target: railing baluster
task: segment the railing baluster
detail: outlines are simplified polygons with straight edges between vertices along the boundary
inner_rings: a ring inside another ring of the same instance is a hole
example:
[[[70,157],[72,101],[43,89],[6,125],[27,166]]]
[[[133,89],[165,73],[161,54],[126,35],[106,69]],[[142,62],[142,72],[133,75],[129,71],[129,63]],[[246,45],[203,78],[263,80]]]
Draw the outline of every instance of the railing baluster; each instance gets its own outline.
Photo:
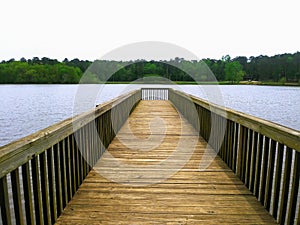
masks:
[[[48,186],[48,177],[46,159],[46,152],[44,152],[39,155],[40,163],[40,167],[41,175],[40,173],[41,181],[41,188],[42,194],[43,212],[44,224],[51,224],[50,208],[49,208],[50,206]],[[49,150],[48,148],[47,152]]]
[[[262,164],[261,169],[261,181],[260,185],[259,199],[262,204],[264,204],[264,199],[265,201],[264,195],[265,197],[266,180],[268,167],[269,158],[269,154],[270,148],[269,150],[270,139],[266,137],[264,139],[264,144],[262,154],[263,152],[263,156],[261,164]]]
[[[38,156],[35,156],[31,161],[32,173],[33,189],[34,199],[35,213],[36,223],[39,224],[44,224],[43,217],[42,198],[41,189],[40,176],[39,169]]]
[[[253,135],[253,131],[248,129],[247,146],[247,153],[246,160],[245,177],[245,184],[249,189],[250,179],[251,163],[253,159],[252,156],[252,143]]]
[[[22,201],[20,187],[19,169],[18,168],[11,172],[11,180],[13,197],[14,209],[15,217],[17,225],[18,224],[24,224],[24,220],[23,222],[24,217],[23,216]]]
[[[274,175],[274,179],[273,196],[273,210],[272,208],[271,213],[277,220],[278,216],[278,211],[280,199],[279,193],[280,195],[280,187],[282,180],[282,170],[284,151],[284,145],[280,143],[278,143],[276,160],[275,165],[276,165]]]
[[[271,142],[269,154],[268,164],[266,178],[266,185],[264,199],[263,205],[264,205],[269,212],[270,209],[271,202],[271,198],[273,183],[273,179],[275,164],[275,163],[276,144],[278,144],[273,140],[271,140]]]
[[[66,173],[65,154],[65,139],[59,143],[60,145],[59,152],[60,150],[60,164],[61,176],[62,200],[62,210],[64,209],[68,201],[67,198],[67,184]]]
[[[26,219],[26,223],[29,224],[34,224],[34,214],[33,201],[32,188],[31,181],[30,166],[28,161],[26,164],[22,165],[22,172],[23,188],[24,200]]]
[[[70,153],[71,143],[70,136],[67,136],[65,140],[65,157],[66,175],[66,194],[67,192],[66,197],[68,203],[71,200],[72,196],[72,192],[71,181],[72,177],[71,172],[71,157]]]
[[[228,140],[228,144],[227,149],[228,155],[227,159],[228,163],[228,165],[232,170],[233,164],[233,150],[234,134],[234,123],[232,121],[228,120],[229,127]]]
[[[248,139],[248,130],[247,128],[243,126],[242,129],[244,129],[242,140],[242,141],[241,145],[243,146],[242,155],[242,160],[241,171],[242,179],[241,179],[245,184],[246,174],[247,159],[248,149],[247,145]]]
[[[239,125],[236,123],[234,123],[234,135],[233,139],[234,137],[233,146],[233,164],[232,169],[235,174],[237,171],[237,160],[238,144],[238,139],[239,129]]]
[[[85,148],[84,143],[83,128],[81,128],[79,132],[80,134],[80,143],[81,143],[79,151],[80,153],[80,184],[79,184],[80,186],[84,179],[84,172],[85,168],[84,159]]]
[[[77,176],[76,171],[76,151],[77,153],[76,142],[74,136],[74,134],[72,134],[70,138],[71,138],[71,147],[70,151],[71,165],[71,180],[72,192],[72,196],[74,195],[77,189],[76,176]]]
[[[56,193],[57,213],[58,217],[61,213],[63,209],[63,204],[62,191],[61,174],[60,151],[60,145],[59,143],[55,145],[53,149],[54,153],[54,160],[55,178],[55,186],[56,186],[55,191]]]
[[[292,161],[292,149],[290,149],[287,147],[284,161],[283,166],[283,176],[281,190],[280,196],[279,213],[278,212],[279,219],[279,223],[281,224],[285,222],[287,211],[288,196],[289,191],[290,177]]]
[[[255,169],[255,180],[254,193],[258,200],[259,198],[260,189],[261,175],[261,164],[262,160],[263,142],[263,137],[260,133],[258,136],[258,142],[256,148],[257,146],[257,155]]]
[[[8,225],[12,224],[11,217],[11,213],[9,201],[9,195],[7,181],[7,176],[3,176],[5,177],[0,178],[0,199],[1,209],[1,213],[3,224],[8,224]]]
[[[169,89],[167,88],[142,88],[141,91],[141,99],[144,100],[169,100]]]
[[[76,131],[76,138],[77,136],[76,140],[77,144],[76,143],[75,158],[75,163],[76,161],[75,165],[76,171],[75,169],[76,175],[75,174],[76,181],[76,188],[77,190],[81,183],[80,180],[80,173],[81,175],[80,170],[80,149],[79,149],[80,147],[78,143],[79,137],[79,131]]]
[[[300,153],[295,151],[294,150],[295,155],[294,156],[294,161],[292,171],[292,181],[290,186],[292,187],[290,192],[289,193],[289,199],[290,199],[287,210],[287,213],[286,218],[287,216],[286,224],[290,224],[296,220],[296,212],[297,202],[300,206],[300,201],[298,198],[299,187],[300,171]],[[299,224],[299,216],[300,212],[298,210],[298,222],[295,221],[295,224]]]
[[[47,152],[47,156],[48,172],[49,190],[49,202],[50,206],[51,222],[52,224],[56,221],[57,217],[57,205],[56,196],[56,192],[55,187],[56,189],[55,174],[54,169],[55,167],[53,149],[53,147],[51,147]]]

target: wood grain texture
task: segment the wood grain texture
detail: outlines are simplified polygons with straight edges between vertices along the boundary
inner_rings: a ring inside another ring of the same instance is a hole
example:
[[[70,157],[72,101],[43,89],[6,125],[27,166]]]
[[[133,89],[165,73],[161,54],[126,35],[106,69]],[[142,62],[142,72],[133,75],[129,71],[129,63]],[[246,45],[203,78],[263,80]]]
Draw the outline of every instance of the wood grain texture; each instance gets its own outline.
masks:
[[[107,150],[88,175],[73,198],[67,205],[62,214],[57,220],[57,224],[276,224],[276,222],[230,169],[195,131],[193,127],[177,113],[173,106],[167,101],[141,101],[135,110],[109,146]],[[200,162],[208,165],[206,170],[199,170]]]

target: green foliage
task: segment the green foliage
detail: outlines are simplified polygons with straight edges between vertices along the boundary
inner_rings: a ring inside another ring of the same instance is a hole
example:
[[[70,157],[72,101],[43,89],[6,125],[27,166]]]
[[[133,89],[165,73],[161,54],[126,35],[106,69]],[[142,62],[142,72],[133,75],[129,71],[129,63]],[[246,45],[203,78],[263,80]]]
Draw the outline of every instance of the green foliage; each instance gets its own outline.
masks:
[[[237,83],[241,81],[243,78],[245,74],[245,73],[242,69],[242,67],[240,63],[236,61],[232,61],[234,62],[227,62],[225,66],[225,71],[226,79],[227,81],[231,81],[232,83],[237,82]]]
[[[283,77],[281,79],[280,77],[279,83],[282,84],[286,83],[286,79],[287,78]]]
[[[26,62],[22,57],[22,61],[17,61],[2,63],[0,65],[0,83],[5,84],[13,83],[20,84],[26,84],[30,83],[39,84],[44,84],[60,83],[65,84],[78,83],[82,74],[79,68],[73,67],[68,66],[63,63],[58,63],[54,60],[49,60],[46,58],[41,59],[43,60],[38,60],[38,57]]]
[[[9,84],[14,83],[18,84],[33,83],[47,83],[45,84],[60,83],[64,84],[73,83],[89,83],[116,82],[131,82],[154,74],[176,82],[209,82],[222,81],[238,82],[243,79],[247,81],[275,82],[286,83],[300,83],[300,52],[293,54],[283,54],[270,57],[266,56],[250,57],[240,56],[233,59],[228,55],[224,56],[219,60],[211,59],[204,59],[200,61],[194,60],[189,61],[178,57],[169,60],[153,61],[137,60],[128,62],[116,61],[98,60],[93,63],[89,61],[76,59],[71,60],[65,59],[61,62],[55,59],[50,59],[46,57],[29,59],[21,58],[19,61],[12,59],[0,62],[0,84]],[[82,78],[83,72],[85,74]]]

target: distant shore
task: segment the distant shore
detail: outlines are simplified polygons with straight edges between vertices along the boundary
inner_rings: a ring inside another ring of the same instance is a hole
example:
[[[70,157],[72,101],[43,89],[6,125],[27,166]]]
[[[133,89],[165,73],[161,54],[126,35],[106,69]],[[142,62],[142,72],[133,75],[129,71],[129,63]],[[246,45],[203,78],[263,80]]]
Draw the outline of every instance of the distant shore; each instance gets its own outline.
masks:
[[[213,81],[204,82],[188,81],[172,81],[166,82],[162,81],[152,82],[132,81],[107,81],[109,82],[101,83],[71,83],[67,84],[59,83],[50,83],[52,84],[44,83],[24,83],[20,84],[16,83],[10,83],[0,84],[1,85],[67,85],[88,84],[159,84],[163,85],[166,84],[166,85],[170,84],[185,85],[248,85],[267,86],[285,86],[296,87],[300,87],[300,83],[292,83],[288,82],[284,83],[280,82],[257,81],[242,81],[238,83],[236,82],[233,83],[228,81],[213,82]]]
[[[205,82],[187,81],[171,81],[170,84],[173,83],[173,84],[182,85],[256,85],[275,86],[293,86],[297,87],[298,85],[300,88],[300,83],[292,83],[288,82],[284,83],[280,82],[276,82],[258,81],[242,81],[238,83],[233,83],[228,81],[212,82]],[[145,83],[140,81],[136,82],[134,81],[132,82],[106,82],[106,84],[145,84]],[[161,83],[164,84],[168,84],[166,83]],[[156,84],[158,83],[154,83],[152,84]]]

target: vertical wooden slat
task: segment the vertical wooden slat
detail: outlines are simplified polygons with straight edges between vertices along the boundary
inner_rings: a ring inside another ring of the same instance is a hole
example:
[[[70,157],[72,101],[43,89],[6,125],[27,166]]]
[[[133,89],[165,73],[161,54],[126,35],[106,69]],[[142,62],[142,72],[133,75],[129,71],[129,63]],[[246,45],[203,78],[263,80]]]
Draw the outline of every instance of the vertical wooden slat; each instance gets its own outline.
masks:
[[[200,129],[201,133],[200,133],[202,137],[206,140],[207,140],[206,134],[207,128],[207,124],[205,122],[207,121],[204,121],[208,118],[207,117],[206,113],[203,107],[199,106],[201,113],[201,123],[202,125]]]
[[[239,126],[236,122],[234,125],[234,135],[233,150],[233,165],[232,169],[235,174],[237,171],[237,159],[238,143],[239,127]]]
[[[67,196],[67,201],[68,203],[71,199],[72,195],[71,178],[72,180],[71,169],[71,157],[70,155],[71,141],[69,136],[65,138],[65,158],[66,172],[66,176],[67,184],[66,182]]]
[[[238,147],[237,156],[237,169],[236,173],[239,178],[242,179],[242,174],[243,154],[244,152],[243,153],[244,148],[243,150],[244,145],[243,147],[243,142],[244,134],[245,130],[243,126],[240,126],[239,133]]]
[[[91,135],[90,131],[91,123],[90,123],[85,126],[85,138],[86,152],[85,156],[86,168],[86,172],[84,177],[86,177],[90,170],[90,161],[91,145],[91,138],[90,134]]]
[[[71,138],[70,155],[70,162],[71,180],[72,195],[73,197],[76,191],[76,156],[75,150],[76,152],[76,144],[74,138],[74,134],[73,134],[69,137]]]
[[[93,129],[94,128],[92,132],[93,138],[93,146],[92,151],[93,149],[92,160],[92,165],[91,165],[93,168],[98,160],[98,152],[99,148],[98,146],[97,131],[97,125],[95,120],[95,124],[93,125]]]
[[[48,177],[46,159],[46,153],[44,152],[39,155],[40,162],[41,180],[41,187],[43,203],[43,212],[44,224],[51,224],[50,206],[48,186]]]
[[[269,155],[268,166],[267,170],[266,185],[265,192],[264,205],[268,211],[269,210],[270,210],[271,199],[273,179],[275,164],[275,163],[276,144],[278,144],[273,140],[271,140],[270,150]]]
[[[300,225],[300,203],[298,203],[298,205],[296,207],[296,212],[299,212],[297,213],[299,214],[295,215],[294,224],[298,225],[299,223]],[[298,197],[298,201],[300,201],[299,199]]]
[[[87,138],[86,133],[87,125],[81,128],[81,143],[82,143],[81,147],[80,151],[81,149],[82,159],[82,177],[81,184],[83,181],[87,171],[86,170],[86,164],[87,148],[88,148],[87,143]]]
[[[13,197],[14,211],[16,222],[16,224],[24,224],[23,218],[24,219],[23,213],[22,200],[20,188],[20,181],[19,174],[19,170],[18,168],[11,172],[11,180]]]
[[[269,153],[270,139],[267,137],[264,138],[263,155],[261,171],[261,179],[259,195],[259,199],[262,204],[264,204],[265,194],[266,183],[266,179],[268,167],[269,157]]]
[[[227,121],[227,129],[226,131],[227,135],[226,137],[227,141],[225,147],[226,154],[225,156],[225,160],[228,166],[231,167],[230,153],[231,151],[231,123],[228,119]]]
[[[99,121],[97,119],[95,134],[94,133],[95,137],[95,159],[93,167],[95,165],[100,158],[102,154],[101,152],[101,148],[102,148],[100,139],[99,134],[98,125]]]
[[[30,169],[29,162],[25,163],[27,164],[22,165],[22,174],[24,199],[25,210],[26,218],[26,223],[29,224],[33,224],[34,222],[34,215],[33,210],[34,212],[33,203],[32,189],[31,180]]]
[[[207,141],[207,137],[206,133],[208,128],[207,123],[207,121],[206,121],[208,118],[206,112],[204,108],[200,106],[201,114],[202,115],[201,118],[202,126],[200,130],[201,132],[202,130],[201,135],[204,139],[205,140]]]
[[[245,184],[246,172],[247,161],[248,149],[247,145],[248,141],[248,131],[249,129],[243,126],[242,127],[243,131],[244,130],[242,137],[242,144],[241,142],[242,150],[242,156],[241,173],[241,179]]]
[[[40,176],[39,171],[38,156],[36,156],[31,160],[32,172],[33,189],[34,199],[35,213],[36,223],[38,224],[42,224],[44,223],[43,218],[42,199],[41,192]]]
[[[233,164],[234,166],[233,159],[233,149],[234,143],[233,145],[234,139],[234,122],[230,121],[230,128],[229,139],[230,137],[229,142],[228,150],[229,152],[228,156],[229,166],[232,170],[233,168]]]
[[[84,177],[84,168],[85,170],[84,161],[84,147],[83,140],[84,142],[83,132],[83,128],[81,128],[79,132],[80,134],[80,150],[79,148],[80,152],[80,184],[79,184],[80,186],[83,181]]]
[[[65,149],[65,139],[60,142],[60,162],[61,178],[62,200],[62,206],[63,206],[62,210],[64,209],[68,201],[67,200],[67,186],[66,171],[65,156],[66,158]]]
[[[291,188],[289,195],[289,199],[290,199],[287,210],[287,216],[286,214],[287,219],[286,220],[286,224],[292,224],[292,222],[294,222],[296,216],[296,212],[297,202],[298,200],[300,205],[300,199],[298,199],[299,184],[300,174],[300,152],[293,151],[295,152],[295,154],[294,161],[292,171],[292,181],[290,186]],[[297,213],[300,214],[300,212]],[[299,214],[298,217],[299,219]]]
[[[55,176],[54,167],[55,167],[53,149],[55,147],[51,147],[53,148],[48,149],[47,154],[48,173],[49,189],[49,202],[50,206],[51,222],[52,224],[56,221],[57,217],[57,205],[56,196],[56,192],[55,188],[56,188]]]
[[[262,158],[263,140],[263,136],[260,134],[258,134],[257,152],[257,155],[255,169],[255,178],[254,193],[257,198],[259,198],[259,194],[260,190],[259,191],[260,185],[261,168]]]
[[[80,132],[78,131],[76,131],[76,137],[77,145],[75,154],[76,158],[76,165],[75,163],[76,167],[76,188],[77,190],[81,183],[80,181],[81,179],[81,163],[80,146],[80,142],[79,144],[80,140],[79,141],[80,137]]]
[[[291,149],[287,147],[286,149],[286,153],[284,162],[283,167],[283,172],[282,183],[280,197],[279,211],[278,215],[279,223],[281,224],[285,222],[287,210],[288,196],[290,180],[290,176],[292,160],[292,149]]]
[[[278,216],[279,199],[281,179],[283,161],[284,151],[284,145],[280,143],[278,143],[277,150],[277,155],[275,165],[276,165],[274,173],[274,179],[273,196],[273,210],[272,208],[271,213],[277,220]]]
[[[59,143],[55,145],[53,150],[54,154],[54,162],[55,178],[55,190],[56,194],[57,212],[57,217],[60,215],[63,209],[63,203],[62,190],[61,175],[61,171],[60,152],[60,147]]]
[[[97,146],[98,144],[97,148],[98,146],[97,158],[101,158],[100,157],[103,153],[103,146],[101,138],[101,119],[99,118],[97,118],[97,141],[98,139]]]
[[[254,192],[255,177],[256,169],[255,171],[257,159],[257,154],[258,138],[258,134],[259,133],[255,132],[253,134],[252,144],[252,148],[251,152],[252,152],[251,158],[250,175],[249,186],[249,190],[252,192]]]
[[[91,160],[91,170],[93,166],[94,168],[94,166],[98,159],[97,158],[97,149],[98,151],[97,145],[96,130],[97,130],[96,127],[96,121],[94,121],[93,124],[91,132],[92,138],[92,147],[91,151],[92,149]]]
[[[88,161],[89,171],[90,171],[93,165],[93,155],[95,150],[94,141],[93,125],[94,125],[92,121],[89,125],[89,130],[88,128],[89,136],[88,134],[89,138],[89,148]]]
[[[251,164],[253,160],[252,155],[252,146],[253,132],[252,130],[248,130],[247,145],[247,153],[246,160],[245,177],[245,184],[249,189],[250,182]]]
[[[221,143],[221,148],[220,146],[219,155],[221,156],[221,160],[222,158],[225,163],[226,161],[226,148],[227,142],[228,138],[227,140],[228,133],[227,135],[227,130],[225,127],[225,131],[223,139]]]
[[[91,147],[91,138],[90,133],[91,135],[90,130],[90,124],[91,123],[87,124],[86,128],[85,137],[86,148],[85,155],[85,163],[86,171],[84,175],[84,177],[86,177],[90,170],[89,160]]]
[[[11,214],[9,200],[9,195],[7,181],[7,176],[3,176],[5,177],[0,178],[0,198],[1,210],[2,220],[3,224],[8,224],[8,225],[12,224],[11,218]]]

